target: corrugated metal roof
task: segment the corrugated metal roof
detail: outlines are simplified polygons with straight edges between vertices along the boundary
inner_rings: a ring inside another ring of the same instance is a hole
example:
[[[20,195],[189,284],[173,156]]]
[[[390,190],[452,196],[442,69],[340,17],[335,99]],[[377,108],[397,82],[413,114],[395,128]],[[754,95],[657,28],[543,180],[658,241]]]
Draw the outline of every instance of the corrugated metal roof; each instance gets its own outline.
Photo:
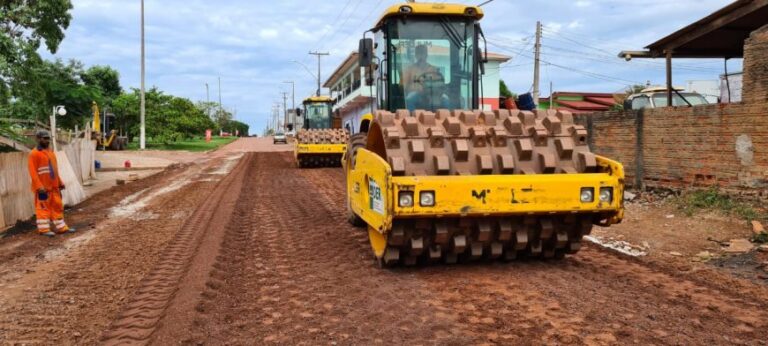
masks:
[[[608,110],[610,107],[606,105],[602,104],[595,103],[587,101],[560,101],[556,100],[556,104],[562,105],[575,110],[584,111],[597,111]]]
[[[674,57],[728,57],[735,58],[743,56],[744,41],[749,37],[750,33],[768,24],[768,0],[738,0],[703,18],[651,44],[646,47],[652,56],[662,56],[666,50],[671,50]]]

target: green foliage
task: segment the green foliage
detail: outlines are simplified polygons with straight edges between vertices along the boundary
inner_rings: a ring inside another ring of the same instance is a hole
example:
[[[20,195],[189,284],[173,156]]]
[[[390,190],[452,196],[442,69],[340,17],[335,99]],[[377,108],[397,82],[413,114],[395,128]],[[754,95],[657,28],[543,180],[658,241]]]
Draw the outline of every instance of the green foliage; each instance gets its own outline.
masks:
[[[0,113],[4,117],[36,120],[46,123],[54,105],[65,105],[68,115],[57,118],[59,127],[72,129],[77,125],[82,126],[92,119],[92,103],[97,102],[103,112],[107,108],[118,117],[109,124],[110,129],[116,129],[133,137],[139,134],[139,91],[135,89],[124,93],[119,82],[119,72],[108,66],[91,66],[86,70],[81,62],[72,60],[65,63],[61,60],[43,61],[37,53],[43,43],[49,52],[55,53],[71,20],[72,0],[0,0]],[[166,144],[204,135],[206,129],[215,129],[222,126],[237,128],[243,133],[247,133],[247,125],[232,121],[232,115],[224,111],[215,115],[219,125],[215,124],[208,115],[189,100],[164,94],[155,87],[146,93],[146,127],[148,137]]]
[[[68,27],[71,20],[71,13],[72,5],[70,0],[2,0],[0,4],[0,93],[7,92],[12,81],[23,78],[32,66],[38,64],[41,60],[37,52],[43,42],[49,52],[55,53],[64,37],[64,30]],[[7,97],[2,101],[7,103]]]
[[[90,119],[92,102],[95,101],[101,104],[103,97],[101,91],[97,86],[87,85],[82,81],[81,76],[84,72],[82,63],[73,59],[65,64],[61,59],[53,61],[41,61],[28,68],[11,83],[11,94],[14,99],[6,104],[4,112],[15,118],[30,119],[46,122],[48,117],[52,112],[52,107],[56,105],[64,105],[67,109],[67,116],[58,118],[58,125],[64,128],[73,128],[75,124],[82,125],[86,119]]]
[[[503,80],[500,80],[500,96],[507,98],[512,97],[514,98],[518,95],[516,95],[509,90],[507,86]]]
[[[638,84],[633,84],[635,85],[628,86],[625,92],[628,95],[639,93],[647,87],[646,85]]]
[[[239,136],[248,136],[249,132],[249,125],[235,120],[230,120],[222,129],[226,132],[230,133],[234,135],[235,133],[239,133]]]
[[[85,85],[97,87],[102,95],[108,102],[118,97],[122,92],[122,88],[119,81],[119,72],[108,66],[95,65],[80,74],[81,79]]]
[[[694,215],[697,211],[704,210],[713,210],[721,212],[727,215],[731,215],[747,221],[750,221],[767,217],[747,203],[736,200],[726,194],[722,193],[716,188],[711,188],[706,190],[700,190],[689,192],[677,198],[674,202],[679,209],[689,216]]]
[[[195,152],[212,150],[229,143],[237,139],[237,137],[220,137],[216,136],[212,138],[211,142],[206,142],[204,137],[200,137],[169,143],[164,143],[151,140],[147,141],[147,148],[157,150],[174,150],[195,151]],[[129,143],[128,148],[130,150],[138,150],[138,143],[136,141]]]
[[[147,136],[157,142],[167,144],[204,135],[206,129],[215,129],[216,125],[204,112],[188,99],[165,94],[154,86],[145,92],[146,126]],[[121,128],[128,131],[130,138],[139,135],[140,117],[139,113],[140,105],[140,91],[132,88],[132,93],[123,93],[113,101],[113,110],[117,117],[117,121]]]
[[[753,236],[752,241],[756,243],[765,244],[763,243],[768,243],[768,232],[760,232],[760,233]]]
[[[233,114],[222,108],[217,106],[213,111],[213,118],[214,122],[218,125],[218,128],[224,129],[233,118]]]

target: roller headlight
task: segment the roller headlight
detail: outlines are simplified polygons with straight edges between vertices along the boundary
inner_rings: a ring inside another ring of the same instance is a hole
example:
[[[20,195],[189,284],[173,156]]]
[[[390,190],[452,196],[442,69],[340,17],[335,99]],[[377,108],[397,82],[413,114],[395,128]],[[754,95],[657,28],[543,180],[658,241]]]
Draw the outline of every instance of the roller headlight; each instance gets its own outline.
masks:
[[[435,204],[435,192],[433,191],[422,191],[420,194],[420,206],[425,207],[433,207]]]
[[[402,191],[399,193],[398,200],[398,205],[401,207],[413,207],[414,203],[414,196],[412,191]]]
[[[401,6],[399,9],[400,13],[407,14],[408,14],[412,13],[412,8],[409,6]]]
[[[583,203],[590,203],[594,201],[594,188],[590,187],[583,187],[582,189],[581,187],[580,197],[580,201]]]
[[[613,189],[610,187],[601,187],[600,190],[600,195],[599,197],[601,202],[605,202],[608,203],[612,202]]]

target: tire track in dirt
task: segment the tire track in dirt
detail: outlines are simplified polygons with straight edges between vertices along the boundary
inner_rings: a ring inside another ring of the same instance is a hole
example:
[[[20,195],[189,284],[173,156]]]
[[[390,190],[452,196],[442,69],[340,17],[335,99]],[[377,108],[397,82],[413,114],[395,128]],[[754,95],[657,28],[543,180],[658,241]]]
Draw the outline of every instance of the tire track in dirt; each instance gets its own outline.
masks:
[[[169,243],[154,268],[141,282],[136,292],[123,307],[122,311],[102,338],[102,342],[107,345],[133,343],[146,343],[154,332],[163,316],[166,309],[179,288],[179,284],[188,272],[190,262],[206,231],[216,232],[216,225],[210,224],[216,213],[227,212],[219,208],[224,197],[238,193],[237,182],[244,178],[251,156],[247,154],[234,169],[233,171],[218,183],[213,191],[184,224],[181,229]]]
[[[247,181],[201,300],[186,343],[239,344],[311,344],[337,342],[345,344],[398,343],[463,344],[471,343],[532,344],[621,344],[634,342],[644,344],[761,344],[768,317],[764,305],[740,296],[748,291],[719,289],[724,283],[692,280],[589,246],[577,255],[562,261],[526,261],[380,270],[374,267],[365,231],[347,226],[344,217],[343,171],[337,169],[295,170],[289,154],[259,154]],[[164,338],[156,344],[172,341]]]
[[[209,282],[209,292],[204,293],[198,316],[191,329],[196,331],[186,342],[249,344],[270,341],[285,343],[317,342],[327,340],[364,340],[374,343],[377,333],[370,333],[370,338],[359,338],[369,330],[382,329],[387,319],[398,320],[405,316],[398,311],[385,312],[396,294],[385,285],[380,287],[360,278],[369,278],[379,270],[372,267],[366,239],[360,231],[349,229],[333,204],[328,204],[327,196],[334,194],[338,185],[321,183],[339,179],[338,170],[315,170],[307,174],[324,176],[316,185],[298,173],[289,155],[259,154],[258,169],[247,182],[233,220]],[[410,326],[394,325],[385,329],[390,334],[399,333],[401,342],[417,339],[427,331],[418,329],[414,322]],[[357,239],[350,243],[341,240],[337,232],[351,232],[343,234],[357,234]],[[369,295],[348,295],[335,289],[345,286],[356,293],[370,291]],[[417,292],[416,283],[403,283],[402,288]],[[425,314],[422,325],[442,328],[439,324],[430,322]],[[365,311],[354,308],[370,305],[372,310]],[[425,310],[426,306],[412,305],[415,310]],[[170,340],[155,340],[157,345]],[[341,246],[326,247],[329,243]]]
[[[203,167],[194,164],[173,167],[152,177],[118,187],[110,192],[100,193],[67,213],[73,224],[83,222],[91,224],[93,228],[82,228],[75,234],[47,240],[33,233],[18,235],[3,241],[21,243],[8,261],[3,261],[3,273],[0,278],[0,344],[94,344],[142,277],[150,270],[162,248],[178,229],[182,219],[191,214],[193,205],[197,205],[215,184],[191,179],[199,174]],[[167,182],[186,178],[189,182],[181,189],[156,196],[147,208],[152,209],[152,218],[109,218],[109,207],[137,191],[151,191],[162,188]],[[185,203],[173,203],[181,199]],[[160,205],[164,208],[153,208]]]

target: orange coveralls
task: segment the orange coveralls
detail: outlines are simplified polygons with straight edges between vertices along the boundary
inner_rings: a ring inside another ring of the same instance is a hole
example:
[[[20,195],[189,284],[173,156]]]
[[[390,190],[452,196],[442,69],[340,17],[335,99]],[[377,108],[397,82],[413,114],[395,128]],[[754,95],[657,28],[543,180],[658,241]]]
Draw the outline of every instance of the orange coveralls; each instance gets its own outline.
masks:
[[[43,233],[50,231],[50,222],[53,221],[57,233],[67,232],[69,229],[64,220],[64,212],[60,186],[64,185],[59,177],[56,156],[51,150],[47,149],[35,148],[30,153],[28,166],[32,184],[32,190],[35,196],[36,219],[38,232]],[[47,191],[48,197],[45,201],[40,200],[37,192],[39,188],[43,188]]]

